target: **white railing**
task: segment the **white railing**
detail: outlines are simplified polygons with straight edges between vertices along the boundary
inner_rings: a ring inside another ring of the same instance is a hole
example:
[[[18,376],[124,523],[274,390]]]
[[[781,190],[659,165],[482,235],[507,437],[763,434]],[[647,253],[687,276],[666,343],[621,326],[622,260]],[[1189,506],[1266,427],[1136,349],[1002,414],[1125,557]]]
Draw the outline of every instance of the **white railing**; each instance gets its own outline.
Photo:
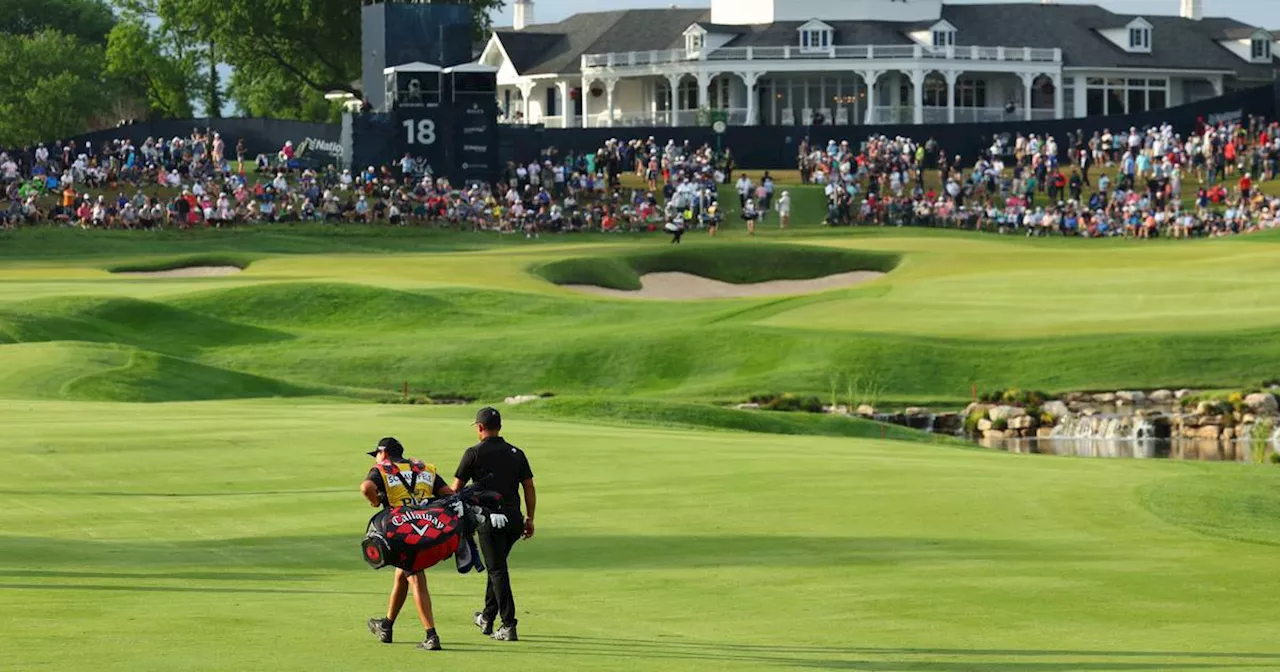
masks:
[[[1023,63],[1062,63],[1061,49],[1055,48],[965,46],[929,47],[918,45],[848,45],[816,50],[793,46],[771,47],[731,47],[693,52],[677,49],[586,54],[581,57],[581,66],[584,71],[589,69],[660,65],[696,61],[736,61],[821,60],[825,59],[846,60],[923,60],[1018,62]]]

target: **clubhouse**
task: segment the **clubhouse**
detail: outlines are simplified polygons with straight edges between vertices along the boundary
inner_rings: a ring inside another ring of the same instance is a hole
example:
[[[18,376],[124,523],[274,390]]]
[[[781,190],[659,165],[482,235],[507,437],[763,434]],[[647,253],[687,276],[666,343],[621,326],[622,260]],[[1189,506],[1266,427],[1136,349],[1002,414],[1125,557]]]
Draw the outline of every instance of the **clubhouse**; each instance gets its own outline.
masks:
[[[709,9],[637,9],[580,13],[556,23],[534,23],[534,0],[514,0],[514,26],[496,30],[483,49],[480,62],[499,68],[499,104],[508,123],[545,124],[548,128],[706,125],[720,119],[730,125],[800,125],[923,124],[1051,119],[1134,113],[1198,101],[1273,80],[1273,33],[1232,19],[1202,16],[1202,0],[1151,0],[1151,10],[1180,10],[1178,15],[1120,15],[1095,5],[1044,3],[948,5],[941,0],[711,0]]]

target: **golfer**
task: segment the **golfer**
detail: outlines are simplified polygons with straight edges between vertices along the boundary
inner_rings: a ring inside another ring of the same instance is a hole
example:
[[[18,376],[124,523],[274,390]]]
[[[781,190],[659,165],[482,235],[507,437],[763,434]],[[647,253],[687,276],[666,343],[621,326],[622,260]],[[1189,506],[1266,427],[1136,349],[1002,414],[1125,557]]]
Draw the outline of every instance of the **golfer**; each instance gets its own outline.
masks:
[[[489,572],[483,611],[475,613],[474,621],[484,634],[501,641],[518,641],[516,611],[509,575],[507,560],[513,546],[520,538],[529,539],[534,535],[534,516],[536,505],[536,493],[531,468],[523,451],[501,438],[501,415],[495,408],[485,407],[477,412],[475,424],[480,442],[465,451],[455,474],[452,489],[460,489],[470,481],[484,483],[486,488],[501,495],[504,514],[508,520],[517,521],[522,519],[518,490],[522,488],[527,513],[523,525],[497,526],[487,522],[480,527],[478,533],[479,545]],[[495,632],[492,626],[497,618],[501,618],[501,627]]]
[[[433,466],[405,457],[403,445],[392,436],[380,440],[374,451],[367,453],[376,460],[360,488],[362,494],[372,507],[419,506],[434,498],[454,494]],[[393,627],[411,586],[419,617],[426,631],[425,639],[416,648],[427,650],[441,650],[441,644],[435,629],[431,600],[425,574],[421,571],[411,574],[396,568],[386,618],[369,618],[368,629],[383,643],[392,643]]]

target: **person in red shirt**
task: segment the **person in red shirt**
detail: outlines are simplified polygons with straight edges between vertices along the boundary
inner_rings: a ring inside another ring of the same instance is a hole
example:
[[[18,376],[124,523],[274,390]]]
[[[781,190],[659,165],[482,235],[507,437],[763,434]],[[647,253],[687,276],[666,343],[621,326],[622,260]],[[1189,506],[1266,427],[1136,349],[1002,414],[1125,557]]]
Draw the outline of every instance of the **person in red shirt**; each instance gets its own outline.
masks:
[[[1252,181],[1249,174],[1245,173],[1242,176],[1239,182],[1239,187],[1242,199],[1243,200],[1249,200],[1251,193]]]

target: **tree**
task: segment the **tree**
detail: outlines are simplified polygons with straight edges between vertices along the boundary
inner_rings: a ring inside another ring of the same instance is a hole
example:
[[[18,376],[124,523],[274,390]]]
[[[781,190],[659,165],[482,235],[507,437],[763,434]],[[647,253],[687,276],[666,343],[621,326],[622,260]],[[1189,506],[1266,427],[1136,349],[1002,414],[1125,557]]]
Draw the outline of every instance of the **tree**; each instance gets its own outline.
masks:
[[[47,30],[53,30],[66,34],[89,44],[103,44],[116,21],[110,7],[102,0],[6,0],[4,8],[0,13],[0,33],[29,36]]]
[[[130,95],[145,101],[148,111],[154,115],[175,118],[191,117],[191,94],[200,83],[196,70],[197,64],[191,54],[172,55],[165,53],[166,48],[159,33],[139,18],[128,18],[115,26],[108,35],[105,53],[105,75],[121,94]]]
[[[101,76],[103,49],[95,45],[87,45],[73,37],[58,32],[45,30],[29,36],[13,36],[0,39],[0,145],[19,145],[69,136],[84,131],[95,115],[105,108],[108,100],[106,88]]]
[[[325,92],[339,90],[359,94],[354,82],[361,76],[361,4],[353,0],[125,0],[135,6],[144,6],[163,20],[166,29],[186,36],[191,41],[217,45],[220,59],[238,71],[253,72],[252,79],[247,75],[233,76],[228,93],[245,112],[284,116],[285,111],[309,114],[305,119],[323,119],[332,117],[334,106],[318,104]],[[479,33],[488,30],[488,12],[502,7],[504,0],[469,0]],[[306,98],[290,101],[302,92]]]

